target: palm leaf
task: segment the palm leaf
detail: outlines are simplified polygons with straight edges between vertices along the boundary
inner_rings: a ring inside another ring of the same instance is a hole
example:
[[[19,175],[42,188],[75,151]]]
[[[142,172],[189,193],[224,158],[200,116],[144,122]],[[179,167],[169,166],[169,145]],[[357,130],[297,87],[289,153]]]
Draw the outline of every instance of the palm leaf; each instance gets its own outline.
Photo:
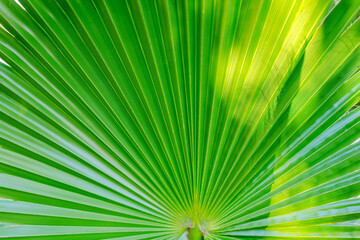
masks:
[[[192,239],[331,239],[360,238],[359,222],[360,218],[360,109],[354,105],[360,101],[360,0],[344,0],[334,3],[329,0],[192,1],[98,0],[1,0],[0,5],[0,78],[1,82],[0,159],[0,238],[36,239]]]

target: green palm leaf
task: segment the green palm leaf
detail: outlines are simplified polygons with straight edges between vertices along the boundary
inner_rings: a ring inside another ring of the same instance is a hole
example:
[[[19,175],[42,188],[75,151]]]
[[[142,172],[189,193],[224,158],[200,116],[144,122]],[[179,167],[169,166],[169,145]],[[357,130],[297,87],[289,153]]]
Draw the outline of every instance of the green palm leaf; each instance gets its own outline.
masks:
[[[113,0],[1,0],[0,5],[0,84],[0,237],[24,239],[277,239],[360,239],[360,109],[354,105],[360,101],[360,0],[344,0],[334,3],[330,0],[239,0],[233,1]]]

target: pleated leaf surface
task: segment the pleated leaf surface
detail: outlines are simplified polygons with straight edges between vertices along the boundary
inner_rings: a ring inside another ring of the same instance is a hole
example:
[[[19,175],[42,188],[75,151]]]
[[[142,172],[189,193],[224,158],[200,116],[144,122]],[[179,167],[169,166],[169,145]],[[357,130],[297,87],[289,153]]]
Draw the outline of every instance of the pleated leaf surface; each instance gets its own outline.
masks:
[[[359,106],[360,96],[360,0],[182,0],[0,0],[0,238],[23,239],[191,239],[360,239],[360,110]]]

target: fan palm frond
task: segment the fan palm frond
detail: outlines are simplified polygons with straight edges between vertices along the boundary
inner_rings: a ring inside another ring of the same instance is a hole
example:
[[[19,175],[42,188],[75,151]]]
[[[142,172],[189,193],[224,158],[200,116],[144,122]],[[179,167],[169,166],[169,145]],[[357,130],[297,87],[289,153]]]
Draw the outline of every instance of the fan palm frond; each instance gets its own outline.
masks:
[[[0,87],[0,237],[32,239],[242,239],[331,239],[360,238],[360,108],[353,107],[360,99],[360,0],[344,0],[334,3],[330,0],[198,0],[194,1],[170,0],[0,0]]]

